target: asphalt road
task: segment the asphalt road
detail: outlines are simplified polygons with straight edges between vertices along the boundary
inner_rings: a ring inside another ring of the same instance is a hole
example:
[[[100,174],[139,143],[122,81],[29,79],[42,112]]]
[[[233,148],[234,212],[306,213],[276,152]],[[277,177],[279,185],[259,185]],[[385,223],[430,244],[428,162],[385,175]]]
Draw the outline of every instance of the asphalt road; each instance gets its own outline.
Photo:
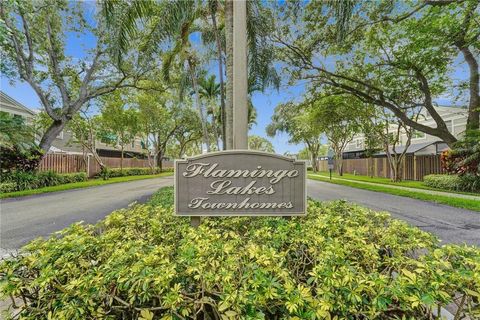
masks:
[[[326,200],[345,199],[372,209],[378,211],[388,211],[394,217],[405,221],[412,225],[416,226],[423,230],[436,234],[442,241],[442,243],[472,244],[480,246],[480,212],[472,211],[424,201],[403,197],[365,190],[313,180],[308,180],[307,185],[308,193],[310,197],[320,200]]]
[[[18,248],[35,238],[42,236],[47,236],[53,232],[60,230],[75,222],[82,221],[89,223],[94,223],[101,219],[114,210],[126,207],[134,201],[145,202],[155,191],[164,186],[173,185],[173,177],[158,178],[111,184],[87,188],[8,199],[1,199],[0,204],[0,249],[0,254],[12,249]]]
[[[11,250],[17,249],[29,241],[40,236],[47,236],[53,232],[60,230],[77,221],[83,221],[87,223],[94,223],[101,219],[113,210],[125,207],[134,201],[143,202],[149,198],[158,188],[173,184],[173,177],[159,178],[135,181],[33,196],[13,199],[5,199],[0,202],[0,257]],[[395,217],[406,221],[425,230],[433,233],[440,237],[444,243],[464,243],[480,245],[480,213],[422,201],[413,199],[331,184],[324,182],[308,180],[308,194],[313,198],[320,200],[346,199],[379,211],[388,211]]]

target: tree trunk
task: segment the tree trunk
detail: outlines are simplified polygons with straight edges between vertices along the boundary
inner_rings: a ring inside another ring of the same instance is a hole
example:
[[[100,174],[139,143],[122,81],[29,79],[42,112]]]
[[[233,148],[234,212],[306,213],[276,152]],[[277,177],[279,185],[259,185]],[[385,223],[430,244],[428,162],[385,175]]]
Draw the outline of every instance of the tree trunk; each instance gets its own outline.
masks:
[[[214,136],[216,143],[217,151],[220,151],[221,149],[219,143],[219,138],[217,124],[217,120],[215,116],[215,110],[213,110],[212,113],[212,120],[214,132]]]
[[[95,160],[99,165],[101,170],[104,170],[106,166],[104,164],[102,160],[99,156],[96,149],[96,142],[94,130],[92,128],[90,124],[89,132],[89,136],[87,144],[87,149],[92,153]]]
[[[153,160],[149,149],[148,136],[149,134],[147,133],[144,145],[144,148],[146,152],[148,164],[149,167],[153,174],[155,164],[154,164],[152,160]]]
[[[198,86],[195,69],[191,60],[189,58],[188,63],[192,79],[192,85],[194,90],[196,103],[199,113],[201,121],[202,129],[202,135],[203,143],[206,147],[207,148],[207,152],[210,152],[210,146],[208,134],[208,130],[206,124],[206,119],[202,105],[200,101],[199,91]],[[203,146],[202,148],[202,153],[203,151]]]
[[[159,150],[157,153],[157,165],[159,169],[160,172],[164,171],[163,170],[163,154],[162,150]]]
[[[85,167],[85,171],[88,175],[88,156],[86,147],[82,144],[82,154],[83,160]]]
[[[480,81],[479,70],[479,65],[471,51],[465,46],[458,46],[463,55],[465,60],[468,64],[470,73],[469,84],[469,94],[470,96],[467,123],[467,130],[475,130],[480,128],[480,90],[479,85]]]
[[[105,168],[106,167],[105,165],[99,156],[95,149],[93,150],[91,150],[93,155],[95,159],[99,165],[101,169]]]
[[[223,67],[222,48],[219,33],[217,27],[216,18],[215,14],[212,9],[211,13],[212,21],[217,49],[218,61],[219,74],[220,88],[220,103],[221,111],[220,116],[221,118],[222,130],[223,150],[226,150],[226,118],[225,101],[224,80],[223,71]]]
[[[369,175],[372,179],[374,176],[374,159],[371,155],[371,157],[369,157],[368,161],[369,171]]]
[[[124,151],[124,147],[122,144],[121,149],[121,156],[120,167],[121,171],[123,171],[123,167]]]
[[[339,175],[339,176],[343,176],[343,158],[342,151],[337,151],[339,150],[335,151],[335,161],[336,159],[335,163],[337,167],[337,171]]]
[[[388,152],[388,145],[387,148],[387,158],[389,163],[391,175],[390,178],[392,182],[398,182],[402,181],[402,164],[405,158],[407,149],[410,144],[411,143],[407,141],[404,150],[401,154],[397,154],[393,146],[393,152],[395,152],[393,156]]]
[[[318,170],[318,163],[317,159],[318,157],[318,153],[317,153],[310,151],[311,155],[312,169],[315,174]]]
[[[338,161],[338,170],[339,176],[343,176],[343,159],[339,158]]]
[[[39,146],[44,152],[42,156],[42,158],[46,155],[52,145],[53,142],[56,138],[62,131],[66,125],[66,121],[54,121],[46,131],[43,136],[39,144]]]
[[[225,125],[226,129],[226,144],[227,150],[233,149],[233,0],[225,0],[225,22],[226,44],[225,55],[226,53],[226,69],[227,75],[226,98],[225,113],[226,121]]]
[[[391,180],[394,182],[399,182],[401,181],[399,171],[399,163],[397,158],[396,160],[394,156],[394,160],[392,166],[392,176]]]

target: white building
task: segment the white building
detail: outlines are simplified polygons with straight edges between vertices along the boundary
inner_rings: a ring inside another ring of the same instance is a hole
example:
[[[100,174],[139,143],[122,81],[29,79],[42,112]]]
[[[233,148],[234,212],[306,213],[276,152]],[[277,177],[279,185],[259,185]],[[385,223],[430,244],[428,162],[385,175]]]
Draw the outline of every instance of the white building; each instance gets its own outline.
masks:
[[[36,113],[23,105],[22,104],[6,94],[0,90],[0,111],[5,112],[16,117],[20,117],[24,119],[25,123],[32,124],[36,115]]]
[[[440,138],[423,133],[424,132],[415,131],[411,140],[411,144],[407,150],[407,154],[423,155],[440,153],[448,147]],[[441,116],[450,132],[457,138],[461,138],[466,130],[466,126],[468,113],[467,109],[456,107],[445,107],[434,107],[440,116]],[[347,146],[343,154],[345,158],[359,158],[363,157],[365,146],[365,138],[363,134],[357,134]],[[434,127],[436,126],[435,122],[429,114],[425,110],[419,118],[418,122],[427,126]],[[397,152],[402,152],[404,146],[407,140],[407,136],[404,132],[401,136],[401,141],[396,148]],[[385,152],[379,152],[378,156],[385,155]],[[392,130],[396,129],[396,125],[392,125]]]
[[[14,99],[0,90],[0,112],[5,112],[14,116],[15,117],[22,117],[27,125],[33,125],[36,117],[37,113]],[[49,152],[55,153],[78,154],[82,154],[83,152],[81,146],[73,141],[71,130],[65,129],[54,140],[50,149]],[[144,151],[141,144],[143,139],[137,137],[130,145],[126,146],[124,151],[126,157],[144,157]],[[113,157],[120,157],[120,149],[100,141],[96,141],[97,151],[100,156]]]

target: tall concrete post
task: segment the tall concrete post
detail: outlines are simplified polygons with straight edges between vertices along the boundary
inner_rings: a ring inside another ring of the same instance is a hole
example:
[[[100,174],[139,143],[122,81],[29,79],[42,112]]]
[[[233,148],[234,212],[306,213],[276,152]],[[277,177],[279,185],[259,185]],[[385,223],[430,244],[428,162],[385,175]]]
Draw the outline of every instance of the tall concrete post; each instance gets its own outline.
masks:
[[[233,2],[233,149],[248,149],[248,96],[247,55],[247,4],[245,0],[237,0]]]

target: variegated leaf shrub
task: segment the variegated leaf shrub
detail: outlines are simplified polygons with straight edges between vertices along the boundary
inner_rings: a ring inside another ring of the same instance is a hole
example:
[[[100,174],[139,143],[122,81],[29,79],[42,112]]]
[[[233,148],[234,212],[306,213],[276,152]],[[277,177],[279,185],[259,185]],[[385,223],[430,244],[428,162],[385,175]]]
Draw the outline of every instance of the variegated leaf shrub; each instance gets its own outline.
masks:
[[[382,213],[378,213],[344,202],[322,203],[309,201],[307,216],[288,220],[280,218],[205,218],[199,228],[190,227],[189,219],[173,216],[171,190],[167,189],[154,198],[152,203],[115,211],[95,226],[75,224],[47,240],[36,240],[23,248],[20,255],[1,263],[1,290],[5,299],[12,297],[17,308],[9,313],[22,319],[284,319],[436,319],[440,307],[451,304],[458,317],[469,315],[472,320],[480,316],[478,304],[480,296],[480,250],[474,247],[450,245],[441,247],[433,236]]]

